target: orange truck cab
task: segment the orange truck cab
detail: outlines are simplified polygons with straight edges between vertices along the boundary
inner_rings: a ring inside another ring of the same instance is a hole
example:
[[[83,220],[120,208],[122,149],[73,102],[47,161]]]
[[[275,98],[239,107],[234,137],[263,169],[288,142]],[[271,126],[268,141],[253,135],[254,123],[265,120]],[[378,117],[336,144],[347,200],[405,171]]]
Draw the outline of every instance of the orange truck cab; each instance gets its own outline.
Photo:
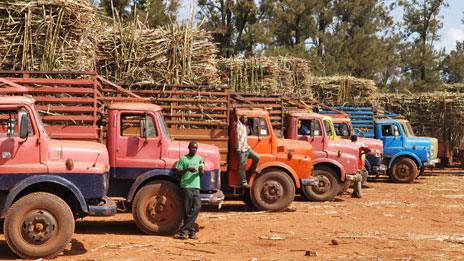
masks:
[[[309,200],[316,201],[327,201],[332,200],[352,182],[362,180],[363,166],[361,157],[360,148],[356,143],[342,139],[336,136],[331,117],[304,111],[294,111],[287,114],[285,135],[288,139],[304,141],[312,146],[314,153],[313,164],[314,168],[313,177],[317,179],[317,185],[305,187],[303,195]]]
[[[109,183],[109,163],[108,154],[105,146],[95,142],[90,142],[55,140],[49,137],[34,105],[34,100],[26,97],[1,96],[0,104],[0,218],[5,219],[3,229],[7,244],[15,254],[28,259],[43,257],[48,258],[54,257],[64,249],[73,236],[75,219],[86,216],[110,216],[116,214],[116,204],[106,197]]]
[[[287,208],[293,200],[297,190],[304,190],[306,187],[316,185],[316,180],[311,176],[313,165],[313,148],[305,142],[277,138],[273,131],[268,112],[261,109],[235,109],[231,116],[231,123],[229,131],[228,168],[227,174],[228,185],[233,188],[240,187],[240,181],[237,170],[236,141],[236,124],[241,115],[247,114],[248,120],[247,126],[249,130],[248,141],[248,145],[258,154],[260,159],[257,168],[259,175],[253,174],[249,179],[250,189],[248,194],[252,204],[257,208],[261,210],[281,210]],[[250,160],[247,165],[247,169],[251,166]]]

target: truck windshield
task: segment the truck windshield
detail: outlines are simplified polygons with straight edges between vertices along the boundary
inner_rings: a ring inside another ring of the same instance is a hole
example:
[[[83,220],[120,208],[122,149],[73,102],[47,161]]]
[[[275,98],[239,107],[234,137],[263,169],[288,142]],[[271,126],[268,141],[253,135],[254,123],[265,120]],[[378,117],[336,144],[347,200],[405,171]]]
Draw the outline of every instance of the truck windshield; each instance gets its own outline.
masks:
[[[344,137],[349,137],[350,135],[350,131],[348,125],[345,123],[334,123],[335,131],[337,136]]]
[[[158,112],[157,114],[158,116],[160,127],[163,134],[167,139],[170,139],[169,133],[165,122],[164,119],[165,118],[161,115],[162,114]]]
[[[48,133],[47,132],[40,116],[37,110],[33,110],[34,114],[34,116],[36,119],[37,125],[38,123],[38,128],[41,134],[47,137],[48,137]]]
[[[411,125],[409,121],[402,121],[402,123],[401,124],[404,131],[407,137],[413,137],[415,136]]]

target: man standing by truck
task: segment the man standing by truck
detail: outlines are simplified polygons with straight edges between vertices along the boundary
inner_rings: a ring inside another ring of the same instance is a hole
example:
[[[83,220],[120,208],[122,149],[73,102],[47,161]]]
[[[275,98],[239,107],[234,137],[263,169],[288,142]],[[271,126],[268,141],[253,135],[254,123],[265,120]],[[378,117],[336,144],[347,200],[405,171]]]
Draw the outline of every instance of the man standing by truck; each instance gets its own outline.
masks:
[[[204,167],[203,159],[196,155],[198,148],[197,142],[191,141],[188,146],[189,152],[188,154],[180,158],[176,166],[177,172],[181,177],[181,186],[184,196],[184,205],[185,209],[183,225],[176,236],[176,238],[183,239],[187,239],[187,235],[191,239],[197,239],[196,233],[194,226],[195,221],[200,211],[201,206],[200,191],[200,175],[203,175]]]
[[[241,116],[239,121],[237,121],[236,134],[237,132],[237,143],[236,141],[237,146],[236,151],[237,149],[238,173],[241,180],[241,187],[244,188],[250,188],[250,187],[247,181],[246,172],[246,164],[248,159],[251,158],[252,160],[252,164],[249,170],[249,174],[253,174],[256,170],[259,161],[259,157],[250,147],[247,142],[248,138],[248,130],[247,126],[248,118],[245,114]],[[260,130],[256,130],[257,133]]]

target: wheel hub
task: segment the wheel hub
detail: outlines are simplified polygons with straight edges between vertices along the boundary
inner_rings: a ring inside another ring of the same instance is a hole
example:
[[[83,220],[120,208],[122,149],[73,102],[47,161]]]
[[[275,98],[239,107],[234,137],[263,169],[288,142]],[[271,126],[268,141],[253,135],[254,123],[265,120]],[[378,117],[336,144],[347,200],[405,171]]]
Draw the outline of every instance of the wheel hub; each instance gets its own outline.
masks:
[[[39,244],[43,243],[47,241],[56,233],[58,226],[57,222],[53,215],[49,212],[45,210],[35,210],[26,214],[22,226],[22,235],[24,239],[30,243],[35,244]]]
[[[262,193],[263,198],[265,202],[271,203],[276,201],[281,198],[283,194],[283,190],[282,185],[275,181],[268,181],[264,183]]]
[[[161,194],[153,196],[149,199],[147,206],[147,212],[149,218],[152,222],[157,223],[163,222],[173,218],[173,213],[169,210],[173,207],[170,206],[169,200],[169,196],[165,194]]]
[[[399,174],[402,177],[408,177],[410,172],[410,168],[406,165],[404,164],[402,164],[398,166]]]
[[[327,177],[323,176],[318,176],[317,179],[318,179],[317,186],[314,186],[315,191],[318,193],[324,193],[328,191],[329,191],[331,185],[330,181]]]

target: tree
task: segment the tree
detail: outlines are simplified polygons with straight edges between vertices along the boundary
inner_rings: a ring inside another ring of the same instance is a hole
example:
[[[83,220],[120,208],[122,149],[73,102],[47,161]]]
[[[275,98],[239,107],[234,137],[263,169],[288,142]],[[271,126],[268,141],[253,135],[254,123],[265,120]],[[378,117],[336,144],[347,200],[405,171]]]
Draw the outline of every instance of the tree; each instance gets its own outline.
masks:
[[[440,39],[438,32],[442,27],[441,17],[439,15],[440,10],[448,5],[446,0],[408,0],[400,2],[404,9],[403,22],[404,26],[403,41],[403,51],[401,56],[404,64],[403,71],[405,75],[409,80],[413,88],[417,90],[429,90],[434,88],[440,84],[439,71],[440,71],[439,62],[442,52],[437,52],[434,48],[434,43]]]
[[[207,30],[211,31],[215,42],[218,44],[221,56],[226,57],[243,53],[248,54],[252,54],[256,45],[264,40],[266,33],[260,21],[264,18],[264,14],[263,9],[258,7],[254,0],[200,0],[197,2],[200,10],[197,15],[200,21],[204,21],[204,25]],[[267,5],[263,4],[268,0],[263,0],[260,6],[262,7]]]
[[[451,51],[445,58],[442,66],[444,82],[448,83],[464,83],[464,41],[462,42],[456,42],[456,49]]]
[[[151,27],[161,26],[165,25],[170,24],[176,21],[177,13],[180,6],[179,0],[171,0],[167,1],[159,0],[134,0],[134,5],[137,9],[141,18]]]
[[[100,0],[100,5],[108,16],[113,16],[113,9],[117,11],[118,15],[122,17],[127,17],[129,14],[128,5],[129,7],[130,0]]]
[[[358,77],[374,79],[380,80],[388,60],[395,56],[394,47],[397,39],[393,33],[387,29],[393,27],[393,20],[389,13],[390,8],[378,0],[357,0],[349,1],[337,0],[334,3],[335,16],[331,25],[325,25],[333,28],[330,33],[324,33],[324,43],[316,53],[322,54],[322,59],[325,64],[326,73],[331,74],[335,74],[339,73],[348,74]]]

